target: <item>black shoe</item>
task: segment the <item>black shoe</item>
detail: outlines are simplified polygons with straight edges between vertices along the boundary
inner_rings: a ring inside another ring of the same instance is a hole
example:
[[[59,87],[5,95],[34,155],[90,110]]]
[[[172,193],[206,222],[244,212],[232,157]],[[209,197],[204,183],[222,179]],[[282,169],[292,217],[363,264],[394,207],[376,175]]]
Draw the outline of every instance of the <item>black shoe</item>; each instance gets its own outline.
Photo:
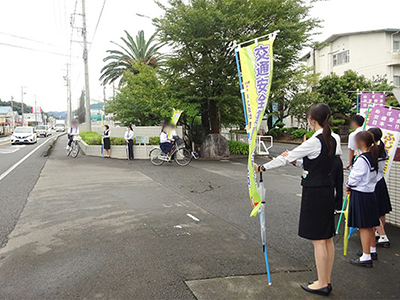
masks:
[[[301,288],[306,291],[310,293],[318,294],[320,295],[327,296],[331,293],[332,289],[332,288],[329,284],[325,287],[318,289],[310,289],[306,283],[305,285],[301,285]]]
[[[390,248],[390,242],[388,241],[386,242],[377,242],[376,245],[377,247]]]
[[[377,259],[378,261],[378,254],[376,253],[371,253],[371,259],[376,261]],[[357,253],[357,256],[360,257],[363,255],[363,251],[359,250]]]
[[[373,267],[373,263],[372,260],[364,261],[360,261],[360,258],[356,259],[350,259],[350,264],[357,266],[362,267],[372,268]]]
[[[332,292],[332,287],[331,283],[328,283],[328,287]],[[313,280],[315,281],[310,281],[308,282],[309,284],[310,285],[314,283],[314,282],[318,280]]]

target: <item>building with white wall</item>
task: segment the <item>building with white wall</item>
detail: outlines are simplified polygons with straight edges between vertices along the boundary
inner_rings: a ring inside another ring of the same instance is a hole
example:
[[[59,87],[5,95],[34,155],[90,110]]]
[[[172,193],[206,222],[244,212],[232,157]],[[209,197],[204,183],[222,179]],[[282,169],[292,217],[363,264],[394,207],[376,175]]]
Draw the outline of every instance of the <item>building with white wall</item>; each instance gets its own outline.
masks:
[[[335,73],[341,75],[347,70],[353,70],[365,76],[370,79],[374,76],[378,75],[382,76],[386,75],[389,82],[400,88],[400,29],[381,29],[375,30],[334,34],[323,42],[320,47],[313,49],[303,56],[301,60],[305,62],[308,67],[313,67],[315,73],[320,73],[322,77],[331,73]]]

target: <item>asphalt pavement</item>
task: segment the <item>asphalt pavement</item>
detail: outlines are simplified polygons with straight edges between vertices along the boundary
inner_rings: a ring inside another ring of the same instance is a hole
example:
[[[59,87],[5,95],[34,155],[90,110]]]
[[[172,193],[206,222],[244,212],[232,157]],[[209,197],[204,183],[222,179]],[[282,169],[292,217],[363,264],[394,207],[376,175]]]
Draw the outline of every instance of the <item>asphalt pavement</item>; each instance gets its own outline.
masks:
[[[5,247],[0,250],[0,298],[9,299],[253,299],[316,299],[320,297],[304,293],[298,285],[316,278],[311,243],[296,236],[300,203],[300,170],[291,166],[267,172],[264,179],[267,190],[267,238],[273,286],[266,285],[264,258],[260,242],[258,218],[249,218],[251,207],[248,197],[246,178],[246,157],[234,157],[219,161],[193,161],[188,167],[180,167],[173,163],[155,167],[148,161],[130,161],[81,156],[76,158],[66,157],[64,147],[67,138],[61,137],[42,171],[35,187],[30,194],[25,208]],[[388,233],[392,243],[392,249],[379,249],[379,260],[371,270],[351,266],[348,261],[360,247],[359,237],[356,232],[349,241],[349,257],[343,257],[342,235],[335,237],[336,257],[332,282],[334,290],[330,298],[337,299],[400,299],[399,263],[400,257],[400,229],[388,225]],[[268,161],[268,158],[257,158],[258,162]]]
[[[36,183],[40,173],[47,159],[42,154],[46,147],[57,134],[51,136],[46,138],[38,138],[37,144],[17,145],[11,145],[9,137],[0,139],[0,229],[0,247],[6,243],[8,234],[12,231],[24,207],[30,192]],[[30,152],[32,154],[20,163]],[[9,170],[14,167],[12,171]]]

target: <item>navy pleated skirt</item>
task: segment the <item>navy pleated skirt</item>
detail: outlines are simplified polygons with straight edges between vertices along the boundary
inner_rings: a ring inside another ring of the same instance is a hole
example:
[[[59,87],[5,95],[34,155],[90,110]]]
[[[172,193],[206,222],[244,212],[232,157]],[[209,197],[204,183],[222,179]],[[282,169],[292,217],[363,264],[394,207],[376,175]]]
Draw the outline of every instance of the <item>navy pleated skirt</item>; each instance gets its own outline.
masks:
[[[352,190],[350,196],[350,200],[348,218],[348,227],[365,228],[371,228],[380,225],[378,211],[375,194],[374,192],[370,193],[366,193]]]
[[[387,187],[386,182],[384,178],[382,178],[376,185],[375,192],[377,204],[378,212],[379,216],[383,216],[393,210],[391,205],[390,198]]]
[[[300,214],[298,236],[311,240],[317,240],[333,238],[335,229],[334,226],[334,190],[332,186],[328,186],[326,187],[303,187],[302,192],[302,196]]]

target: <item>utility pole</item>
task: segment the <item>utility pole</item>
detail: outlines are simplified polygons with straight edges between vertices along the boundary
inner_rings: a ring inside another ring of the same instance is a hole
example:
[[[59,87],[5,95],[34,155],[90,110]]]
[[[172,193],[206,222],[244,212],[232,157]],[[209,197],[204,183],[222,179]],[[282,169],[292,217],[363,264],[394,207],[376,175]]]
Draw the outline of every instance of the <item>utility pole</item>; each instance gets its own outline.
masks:
[[[38,125],[37,122],[37,105],[36,96],[35,94],[35,99],[34,104],[35,102],[34,106],[34,110],[35,122],[35,126]]]
[[[84,50],[83,55],[85,70],[85,86],[86,108],[86,129],[91,132],[91,119],[90,104],[90,100],[89,79],[88,58],[87,42],[87,38],[86,19],[86,15],[85,0],[82,0],[82,8],[83,26],[82,30],[83,38],[83,44]]]
[[[21,112],[21,116],[22,126],[24,126],[24,105],[23,98],[24,92],[24,88],[25,87],[21,86],[21,109],[22,107]]]
[[[13,116],[12,121],[12,132],[14,132],[15,122],[15,117],[13,107],[13,96],[11,96],[11,102],[10,100],[11,104],[12,112]]]
[[[70,64],[67,63],[67,73],[65,77],[64,75],[64,79],[66,83],[67,89],[67,128],[71,127],[72,114],[71,97],[71,88],[69,72]]]

